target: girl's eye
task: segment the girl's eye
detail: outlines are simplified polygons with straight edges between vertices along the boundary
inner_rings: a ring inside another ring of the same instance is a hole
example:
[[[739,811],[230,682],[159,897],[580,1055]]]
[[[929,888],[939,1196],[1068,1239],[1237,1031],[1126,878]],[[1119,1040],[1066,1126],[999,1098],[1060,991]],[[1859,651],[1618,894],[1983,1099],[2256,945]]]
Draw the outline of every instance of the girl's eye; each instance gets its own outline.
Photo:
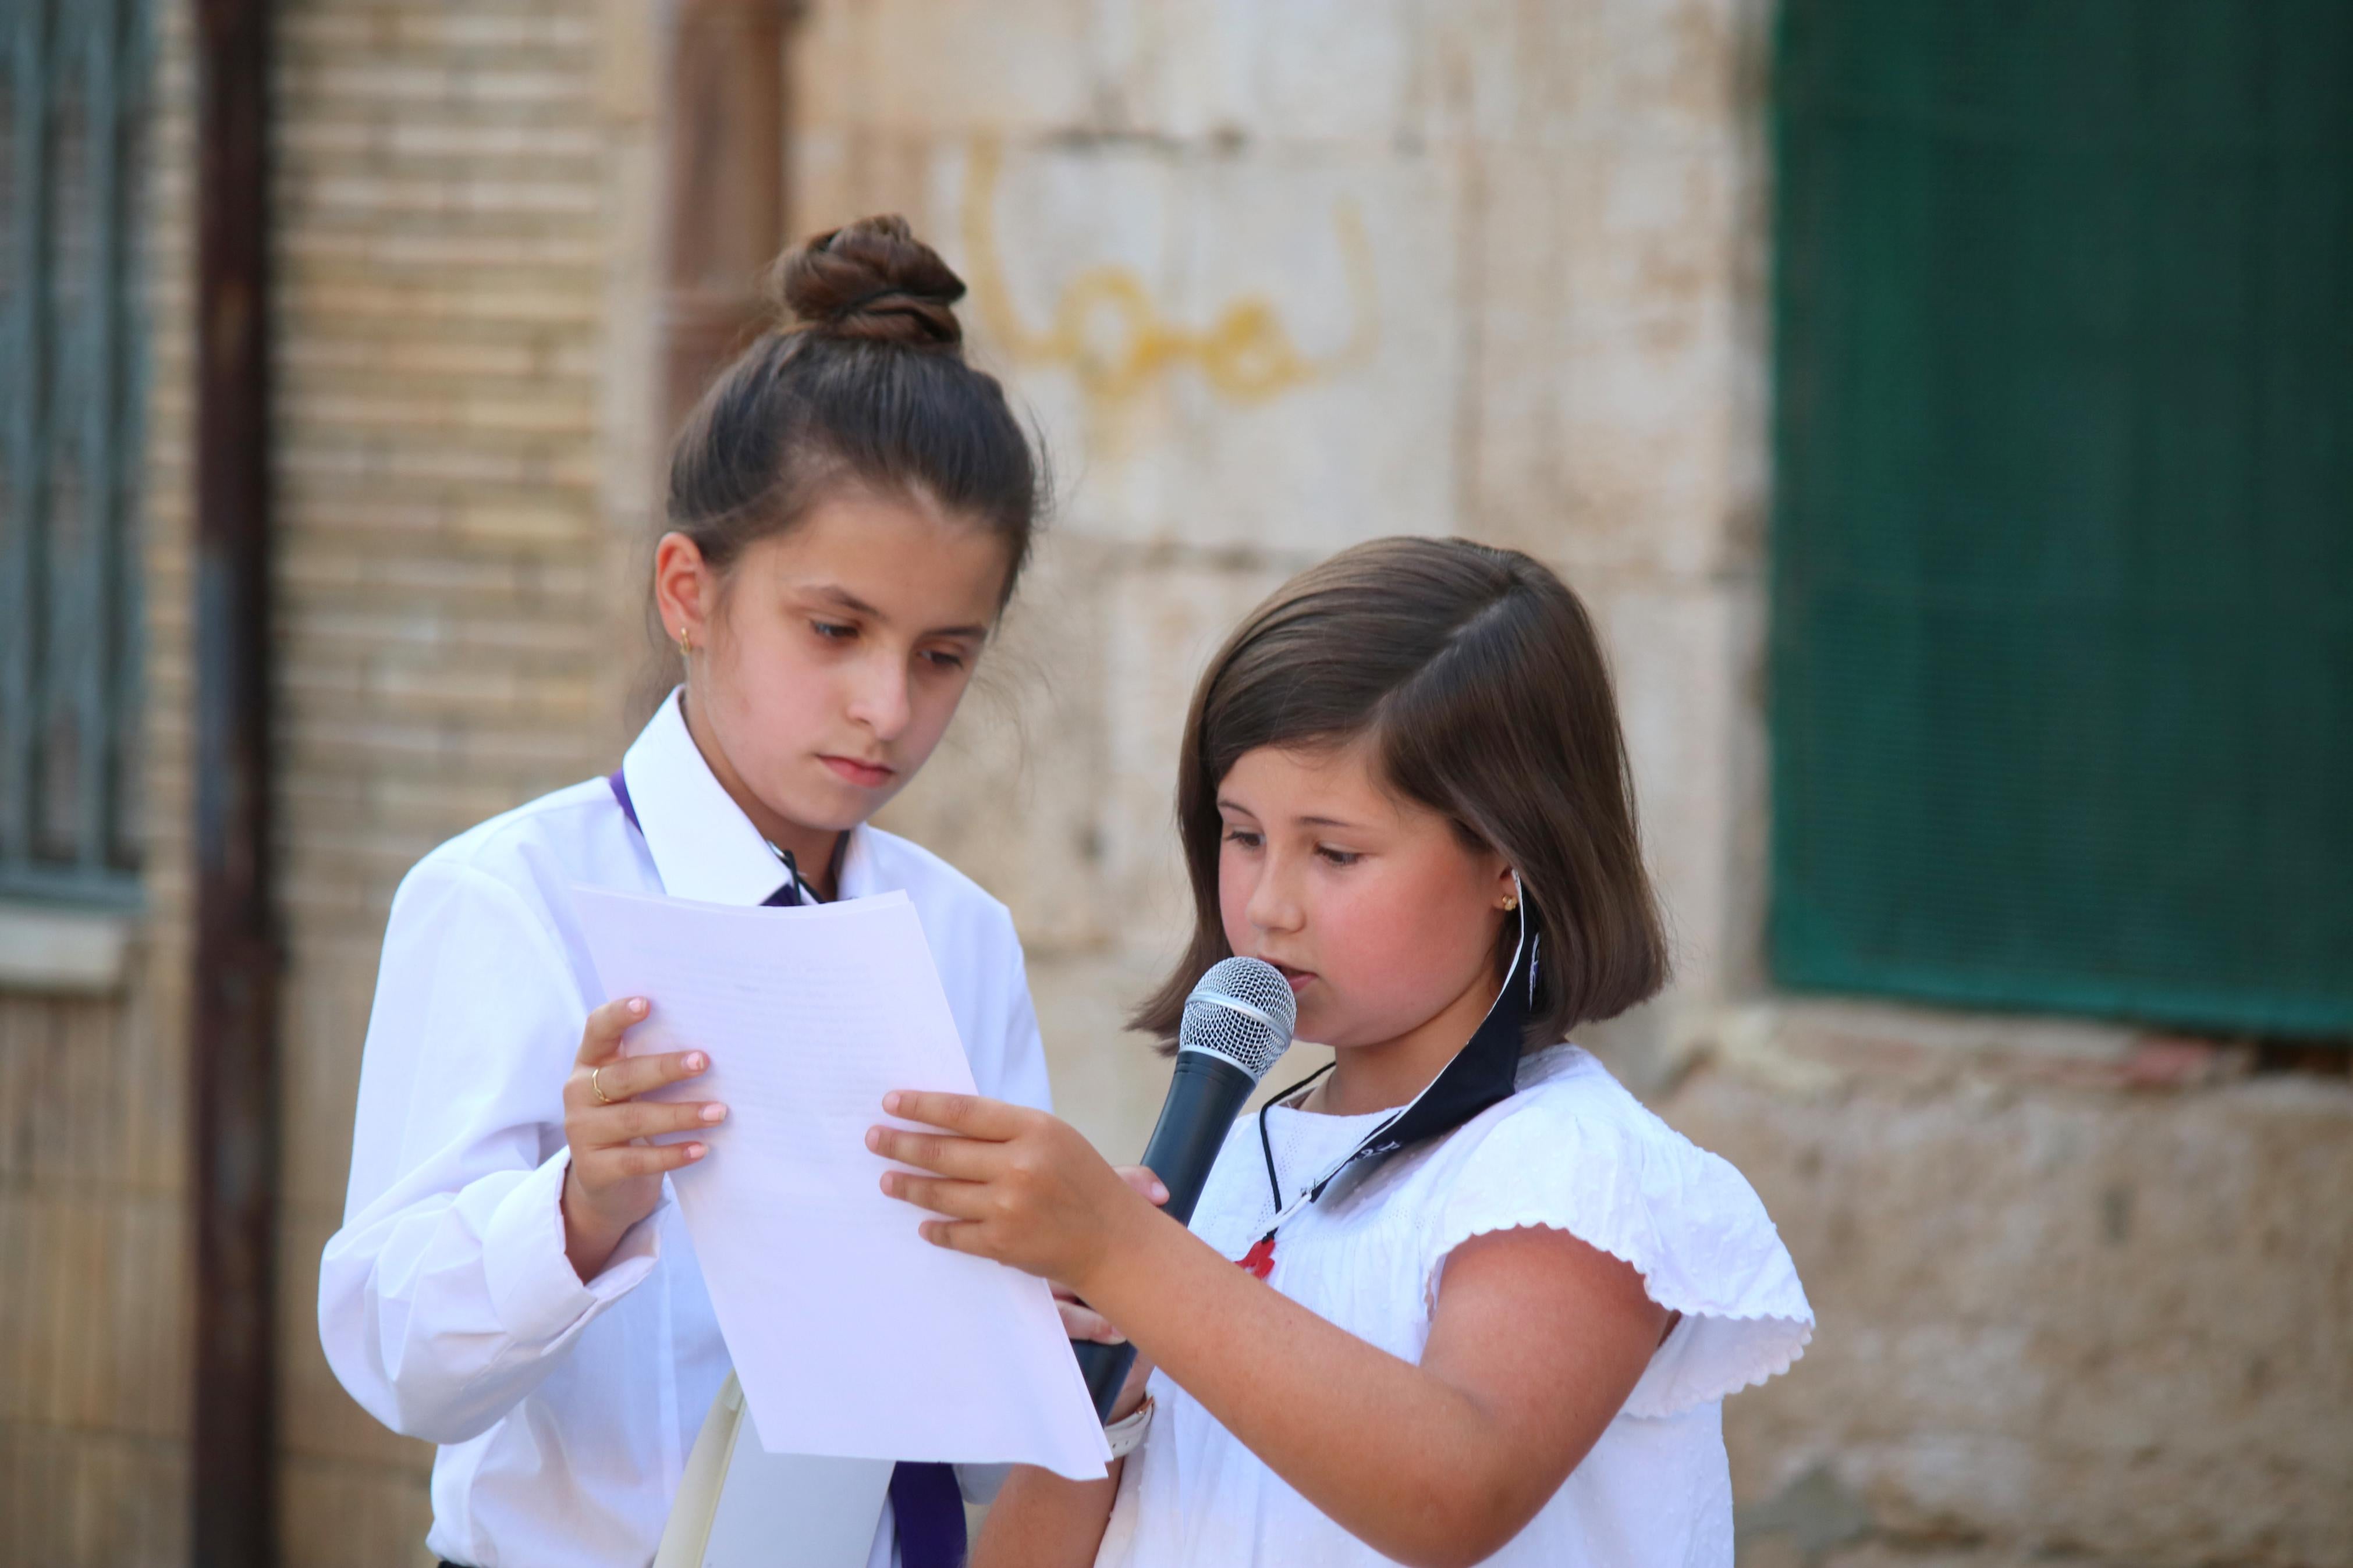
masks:
[[[811,621],[812,628],[819,637],[826,640],[845,641],[853,638],[857,633],[856,626],[849,624],[820,621]]]
[[[1331,865],[1343,868],[1355,865],[1363,858],[1361,852],[1347,851],[1329,847],[1318,847],[1317,852]]]
[[[1228,828],[1223,835],[1225,841],[1246,849],[1253,849],[1259,847],[1261,836],[1253,832],[1239,828]]]
[[[938,668],[950,670],[963,668],[965,661],[961,655],[943,650],[926,650],[920,656]]]

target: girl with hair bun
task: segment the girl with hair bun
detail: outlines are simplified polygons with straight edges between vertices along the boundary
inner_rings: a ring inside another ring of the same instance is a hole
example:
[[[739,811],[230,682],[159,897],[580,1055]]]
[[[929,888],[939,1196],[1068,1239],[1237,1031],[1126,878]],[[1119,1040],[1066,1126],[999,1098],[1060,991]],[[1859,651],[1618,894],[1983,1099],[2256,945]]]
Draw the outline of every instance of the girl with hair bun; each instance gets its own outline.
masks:
[[[519,806],[440,846],[410,871],[394,900],[364,1049],[344,1222],[322,1258],[318,1319],[328,1362],[353,1396],[393,1430],[436,1442],[430,1549],[467,1568],[641,1565],[652,1559],[690,1449],[731,1365],[665,1174],[704,1157],[700,1141],[644,1142],[721,1123],[727,1108],[638,1098],[709,1070],[702,1052],[622,1058],[619,1041],[660,999],[604,996],[570,910],[575,884],[754,907],[905,890],[919,912],[977,1084],[990,1096],[1043,1110],[1049,1087],[1019,944],[1005,908],[938,857],[866,824],[927,761],[953,717],[1028,559],[1040,501],[1039,464],[997,381],[965,363],[955,305],[965,285],[898,217],[876,217],[820,237],[781,259],[774,279],[787,315],[721,374],[677,438],[649,594],[681,679],[613,772]],[[962,1499],[947,1466],[902,1464],[893,1475],[871,1562],[949,1568],[965,1551]]]
[[[1377,1563],[1731,1567],[1734,1536],[1721,1400],[1788,1367],[1809,1340],[1813,1314],[1770,1221],[1741,1175],[1645,1110],[1568,1034],[1651,997],[1666,974],[1666,946],[1640,848],[1630,783],[1605,662],[1583,606],[1558,577],[1527,556],[1458,540],[1388,539],[1356,547],[1299,575],[1252,613],[1203,674],[1184,734],[1176,801],[1197,919],[1189,948],[1134,1022],[1168,1043],[1203,973],[1236,954],[1271,963],[1292,985],[1300,1037],[1333,1047],[1335,1061],[1231,1129],[1187,1228],[1138,1199],[1074,1131],[1043,1112],[970,1096],[895,1093],[880,1108],[951,1136],[875,1127],[869,1146],[917,1170],[886,1173],[882,1186],[923,1209],[930,1240],[1068,1282],[1139,1347],[1138,1368],[1112,1410],[1115,1475],[1085,1484],[1019,1467],[989,1515],[976,1568],[1369,1568]]]

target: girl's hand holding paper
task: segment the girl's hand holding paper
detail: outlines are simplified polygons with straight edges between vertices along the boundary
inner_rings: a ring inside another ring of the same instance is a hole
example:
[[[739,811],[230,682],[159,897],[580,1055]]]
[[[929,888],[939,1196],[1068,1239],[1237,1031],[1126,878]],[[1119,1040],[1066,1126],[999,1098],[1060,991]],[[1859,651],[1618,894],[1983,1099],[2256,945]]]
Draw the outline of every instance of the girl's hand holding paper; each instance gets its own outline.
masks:
[[[923,1238],[945,1248],[984,1257],[1066,1285],[1083,1298],[1097,1269],[1124,1237],[1158,1218],[1155,1206],[1166,1192],[1144,1167],[1113,1168],[1073,1127],[1046,1112],[973,1095],[901,1090],[885,1097],[882,1110],[894,1117],[944,1130],[946,1136],[879,1125],[869,1130],[868,1145],[874,1152],[934,1174],[891,1171],[882,1175],[883,1192],[945,1217],[922,1222]]]
[[[702,1074],[709,1065],[702,1052],[691,1051],[628,1058],[620,1055],[623,1035],[647,1016],[650,1005],[641,997],[611,1000],[587,1015],[576,1063],[564,1088],[565,1131],[571,1155],[561,1200],[568,1258],[584,1282],[599,1273],[625,1233],[658,1205],[663,1174],[703,1158],[706,1147],[694,1140],[657,1145],[645,1141],[654,1136],[706,1129],[723,1121],[727,1111],[722,1104],[640,1101],[635,1097]]]

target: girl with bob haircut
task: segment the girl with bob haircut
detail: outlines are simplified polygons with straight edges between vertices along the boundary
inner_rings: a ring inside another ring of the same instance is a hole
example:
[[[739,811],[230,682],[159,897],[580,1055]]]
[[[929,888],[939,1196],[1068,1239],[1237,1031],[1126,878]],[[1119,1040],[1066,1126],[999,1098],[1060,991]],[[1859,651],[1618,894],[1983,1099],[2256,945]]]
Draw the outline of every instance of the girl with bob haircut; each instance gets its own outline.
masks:
[[[875,1128],[871,1146],[917,1169],[886,1173],[883,1188],[930,1212],[926,1237],[1063,1282],[1139,1347],[1138,1366],[1113,1411],[1114,1474],[1089,1484],[1017,1468],[981,1534],[978,1568],[1498,1563],[1730,1564],[1734,1535],[1720,1401],[1789,1366],[1810,1337],[1812,1313],[1772,1224],[1739,1173],[1661,1123],[1567,1035],[1652,996],[1666,974],[1665,942],[1641,853],[1627,763],[1604,659],[1584,607],[1556,576],[1525,555],[1454,540],[1386,539],[1352,549],[1297,576],[1255,611],[1209,663],[1185,728],[1176,805],[1198,920],[1187,953],[1136,1020],[1168,1044],[1189,991],[1209,964],[1237,952],[1272,963],[1293,984],[1300,1037],[1332,1046],[1335,1064],[1235,1124],[1187,1231],[1139,1194],[1072,1130],[1046,1113],[975,1097],[898,1092],[885,1108],[941,1133]]]
[[[532,801],[442,844],[408,872],[393,901],[363,1058],[347,1205],[321,1264],[318,1321],[328,1363],[353,1398],[394,1431],[436,1442],[428,1548],[448,1564],[593,1568],[652,1561],[689,1454],[732,1364],[666,1176],[702,1160],[729,1114],[715,1100],[648,1100],[649,1090],[702,1079],[714,1065],[702,1050],[623,1058],[619,1041],[663,999],[604,995],[572,910],[576,885],[751,907],[904,891],[919,914],[976,1083],[1003,1102],[1044,1108],[1048,1080],[1020,947],[1005,908],[942,859],[866,822],[924,765],[953,718],[1028,558],[1043,489],[1036,454],[997,380],[965,362],[955,305],[965,285],[898,217],[875,217],[818,237],[777,264],[778,319],[721,374],[677,438],[648,595],[677,660],[677,682],[613,772]],[[869,1555],[874,1568],[954,1568],[966,1549],[959,1482],[945,1465],[900,1464]],[[857,1049],[861,1041],[802,1038],[779,1019],[783,1037],[813,1049]]]

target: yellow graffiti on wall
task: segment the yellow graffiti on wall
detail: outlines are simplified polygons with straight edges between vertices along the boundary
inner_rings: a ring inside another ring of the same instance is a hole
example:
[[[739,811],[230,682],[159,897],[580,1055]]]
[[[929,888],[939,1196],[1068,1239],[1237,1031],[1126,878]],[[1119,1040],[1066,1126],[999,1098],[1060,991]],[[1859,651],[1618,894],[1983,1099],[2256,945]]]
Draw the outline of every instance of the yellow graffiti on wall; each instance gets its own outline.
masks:
[[[1335,353],[1322,356],[1304,354],[1293,342],[1271,300],[1248,294],[1229,301],[1208,326],[1195,330],[1166,319],[1133,268],[1105,264],[1083,269],[1064,287],[1044,331],[1025,322],[1008,290],[995,229],[994,205],[1001,153],[995,142],[982,142],[972,153],[964,204],[963,236],[975,300],[988,331],[1018,362],[1066,368],[1075,375],[1092,410],[1103,415],[1126,403],[1175,366],[1191,364],[1216,393],[1240,403],[1260,403],[1361,365],[1370,359],[1379,338],[1372,256],[1360,215],[1347,200],[1335,205],[1334,220],[1355,312],[1349,338]]]

